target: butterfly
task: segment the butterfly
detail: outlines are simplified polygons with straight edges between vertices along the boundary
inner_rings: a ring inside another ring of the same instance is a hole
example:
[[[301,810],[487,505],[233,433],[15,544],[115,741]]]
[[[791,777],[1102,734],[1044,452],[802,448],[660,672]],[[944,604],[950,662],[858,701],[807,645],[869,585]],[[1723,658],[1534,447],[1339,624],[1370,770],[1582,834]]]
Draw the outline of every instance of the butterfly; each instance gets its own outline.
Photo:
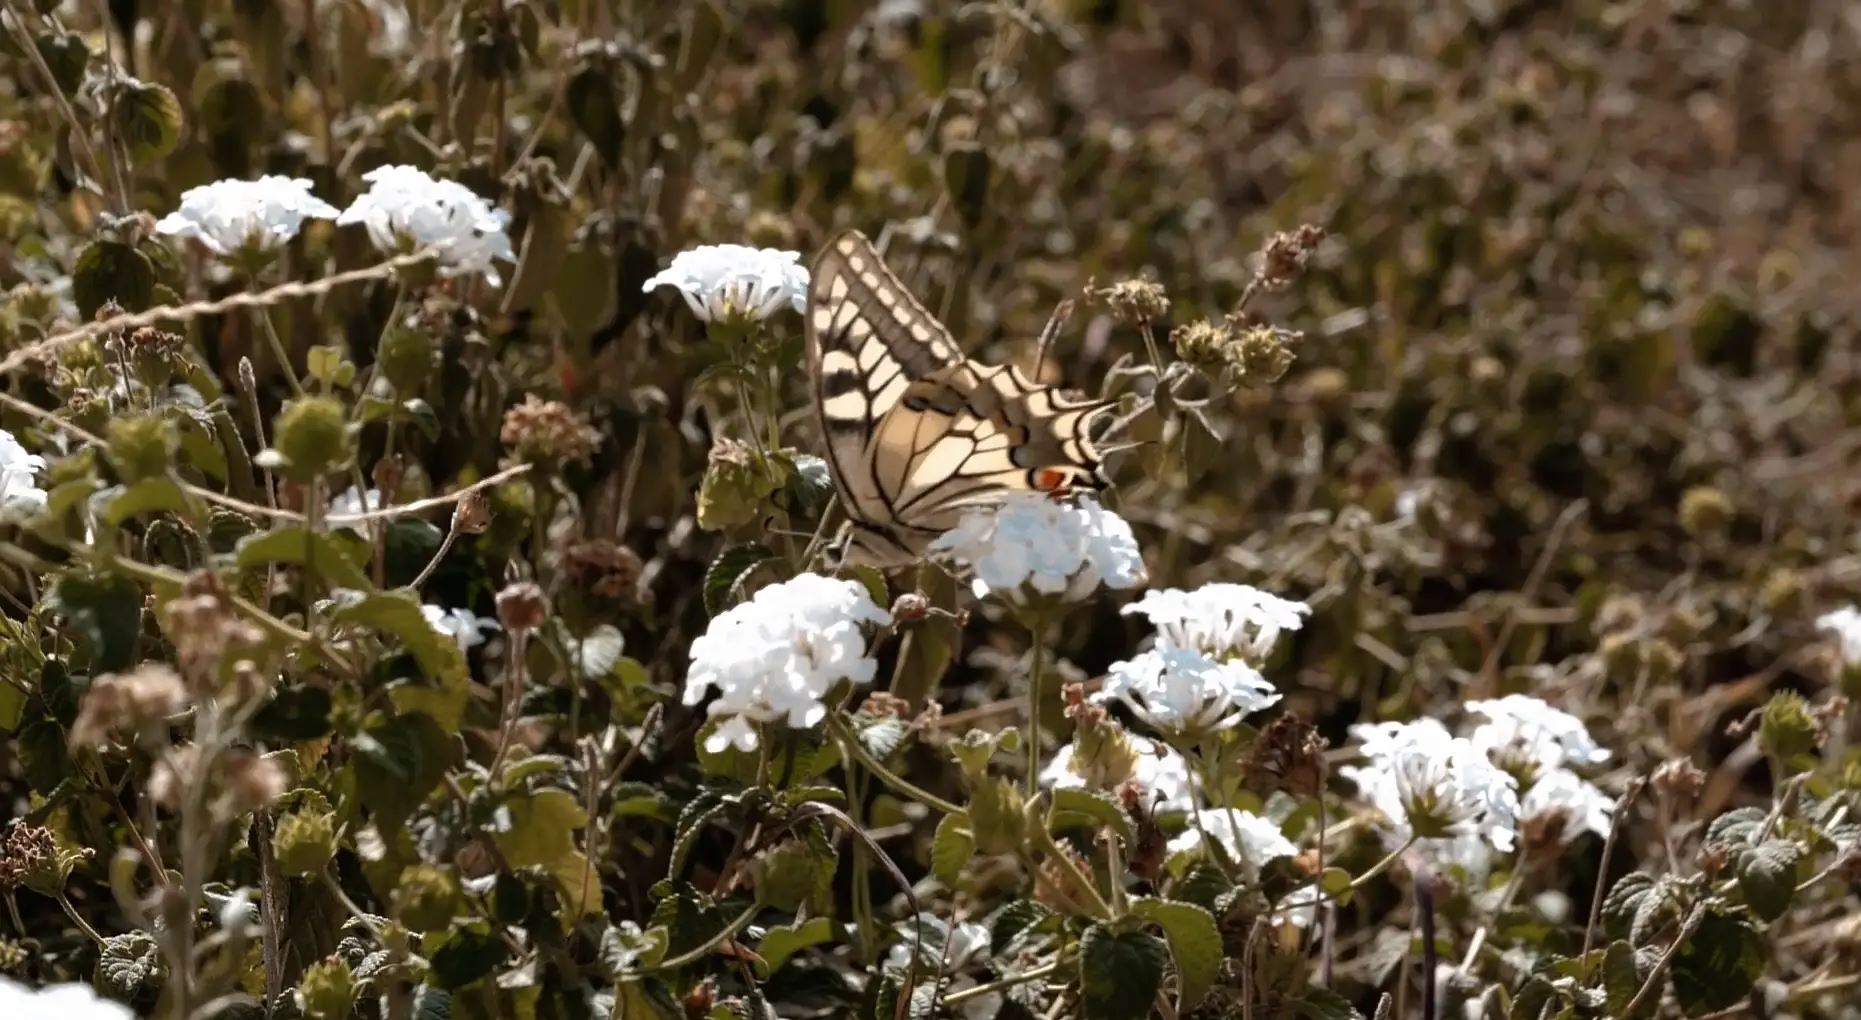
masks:
[[[826,442],[831,479],[849,520],[833,547],[840,561],[886,568],[918,563],[933,538],[957,525],[966,511],[995,504],[1018,490],[1057,494],[1097,490],[1107,482],[1091,432],[1112,402],[1068,398],[1055,388],[1032,381],[1014,366],[992,366],[966,358],[950,334],[901,283],[862,234],[849,230],[835,237],[813,261],[806,310],[806,347],[818,419]]]

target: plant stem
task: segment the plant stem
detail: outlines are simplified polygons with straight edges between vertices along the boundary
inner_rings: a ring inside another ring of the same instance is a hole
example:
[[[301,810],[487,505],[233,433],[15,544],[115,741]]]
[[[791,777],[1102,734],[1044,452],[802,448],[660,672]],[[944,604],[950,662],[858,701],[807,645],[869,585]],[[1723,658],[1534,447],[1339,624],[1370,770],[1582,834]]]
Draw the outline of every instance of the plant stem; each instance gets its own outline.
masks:
[[[306,392],[301,380],[296,371],[284,342],[272,321],[268,306],[254,309],[256,319],[274,357],[288,381],[294,394],[301,397]]]
[[[1412,835],[1409,839],[1351,882],[1350,888],[1354,890],[1360,888],[1387,870],[1402,854],[1415,845],[1418,837]]]
[[[1030,799],[1037,793],[1040,769],[1041,727],[1040,713],[1042,680],[1045,662],[1045,652],[1043,628],[1029,627],[1032,640],[1031,660],[1028,684],[1027,770],[1025,780],[1025,794]]]
[[[105,940],[82,916],[71,903],[62,888],[56,897],[58,903],[65,914],[80,930],[96,944],[101,947],[105,944]]]
[[[1474,964],[1492,926],[1510,905],[1521,886],[1527,863],[1525,854],[1522,849],[1499,899],[1492,912],[1492,918],[1479,926],[1470,942],[1468,948],[1457,968],[1458,973],[1465,975]]]
[[[840,716],[829,715],[829,728],[841,742],[850,756],[896,791],[946,814],[958,814],[964,812],[962,808],[915,785],[897,775],[876,759],[860,742]]]
[[[1005,989],[1052,975],[1060,971],[1064,965],[1064,961],[1058,959],[1035,968],[948,994],[941,1000],[944,1007],[953,1008],[965,1002]]]
[[[640,974],[676,969],[702,958],[724,942],[742,931],[762,909],[762,904],[757,900],[717,933],[698,946],[686,952],[641,969]]]
[[[1690,940],[1706,916],[1707,906],[1703,903],[1695,907],[1687,918],[1674,941],[1658,960],[1641,987],[1620,1015],[1625,1016],[1635,1016],[1650,999],[1658,994],[1668,970],[1679,951]]]
[[[1608,885],[1607,875],[1624,817],[1646,780],[1638,776],[1632,779],[1622,795],[1617,801],[1612,812],[1610,829],[1605,839],[1583,941],[1583,954],[1587,955],[1593,947],[1595,932]]]

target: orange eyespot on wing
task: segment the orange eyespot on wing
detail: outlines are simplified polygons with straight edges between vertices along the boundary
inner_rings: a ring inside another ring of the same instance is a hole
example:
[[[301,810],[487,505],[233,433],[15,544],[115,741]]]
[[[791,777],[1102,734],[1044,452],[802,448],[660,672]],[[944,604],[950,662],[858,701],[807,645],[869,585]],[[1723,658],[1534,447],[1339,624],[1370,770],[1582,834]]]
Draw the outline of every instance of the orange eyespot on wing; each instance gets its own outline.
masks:
[[[1068,482],[1069,476],[1067,472],[1053,468],[1042,468],[1034,470],[1032,479],[1035,488],[1047,493],[1057,495],[1062,493]]]

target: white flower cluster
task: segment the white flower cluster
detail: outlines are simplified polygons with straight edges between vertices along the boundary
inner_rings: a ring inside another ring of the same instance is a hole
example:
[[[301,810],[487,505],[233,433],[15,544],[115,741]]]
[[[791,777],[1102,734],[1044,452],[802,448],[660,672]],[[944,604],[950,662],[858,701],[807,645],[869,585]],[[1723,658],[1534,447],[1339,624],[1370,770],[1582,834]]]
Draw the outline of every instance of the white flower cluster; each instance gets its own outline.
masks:
[[[996,594],[1015,604],[1042,597],[1070,601],[1080,601],[1101,585],[1115,589],[1128,589],[1143,583],[1145,573],[1141,553],[1128,522],[1085,496],[1074,502],[1056,501],[1044,493],[1018,492],[998,504],[965,513],[957,527],[939,536],[930,544],[931,553],[953,560],[973,574],[972,587],[978,597]]]
[[[1251,812],[1227,808],[1216,807],[1201,811],[1197,822],[1168,842],[1168,853],[1173,854],[1195,852],[1203,848],[1205,836],[1219,843],[1229,859],[1241,865],[1251,874],[1258,874],[1259,869],[1275,858],[1296,856],[1297,848],[1272,820]]]
[[[513,247],[506,231],[509,213],[494,207],[464,185],[453,181],[437,180],[413,167],[387,164],[362,175],[371,187],[338,216],[338,224],[361,223],[377,248],[385,253],[430,246],[437,254],[443,276],[482,273],[493,286],[500,282],[493,260],[514,261]]]
[[[1097,700],[1121,699],[1143,720],[1173,739],[1190,742],[1232,726],[1279,701],[1281,695],[1257,670],[1283,632],[1299,629],[1310,608],[1243,584],[1214,583],[1193,591],[1170,589],[1150,592],[1123,612],[1147,616],[1159,630],[1153,647],[1133,658],[1113,664]]]
[[[468,609],[451,609],[429,604],[422,604],[421,609],[423,617],[439,633],[454,639],[462,652],[485,642],[485,633],[498,631],[501,627],[496,620],[486,617],[480,617]]]
[[[1487,848],[1511,853],[1522,831],[1546,832],[1566,842],[1585,832],[1608,833],[1612,800],[1570,767],[1606,761],[1609,752],[1597,745],[1580,720],[1535,698],[1514,694],[1497,700],[1468,702],[1468,712],[1482,719],[1467,736],[1456,736],[1435,719],[1353,726],[1367,764],[1340,769],[1385,820],[1388,837],[1399,843],[1418,836],[1441,858],[1478,870]]]
[[[134,1016],[128,1007],[99,996],[91,986],[77,983],[55,984],[35,989],[0,976],[0,1016],[13,1020],[130,1020]]]
[[[733,243],[695,247],[675,256],[668,267],[646,281],[642,290],[648,293],[664,285],[676,288],[695,315],[703,321],[742,322],[765,320],[786,306],[800,313],[805,306],[810,277],[797,252],[775,249],[758,249]]]
[[[1194,804],[1192,782],[1187,760],[1173,749],[1133,733],[1126,738],[1137,759],[1128,782],[1140,789],[1142,802],[1148,810],[1159,812],[1189,811]],[[1087,782],[1073,767],[1076,745],[1070,742],[1059,749],[1041,774],[1042,785],[1061,789],[1083,787]]]
[[[1817,629],[1835,634],[1842,663],[1850,667],[1861,667],[1861,608],[1852,605],[1821,615],[1816,621]]]
[[[47,492],[37,484],[37,474],[45,468],[45,461],[41,456],[28,452],[10,432],[0,429],[0,513],[10,516],[32,514],[43,508],[47,500]]]
[[[270,254],[297,235],[306,219],[335,219],[338,224],[363,224],[376,248],[389,253],[428,247],[435,251],[443,276],[482,273],[493,286],[500,282],[493,260],[514,261],[514,251],[506,230],[509,216],[460,183],[437,179],[411,166],[387,165],[362,175],[371,187],[342,212],[311,194],[308,180],[270,176],[251,181],[229,179],[190,189],[182,195],[181,207],[158,222],[157,230],[170,236],[195,238],[219,256]]]
[[[180,207],[156,223],[157,232],[181,238],[194,238],[218,256],[241,254],[269,255],[298,234],[305,219],[335,219],[339,210],[310,193],[310,180],[268,175],[252,181],[228,179],[189,189],[182,194]]]
[[[877,664],[868,654],[868,625],[890,625],[890,614],[878,606],[861,583],[808,573],[761,589],[751,599],[714,618],[705,633],[692,643],[683,703],[694,706],[716,691],[708,716],[725,720],[706,740],[706,749],[714,753],[730,746],[749,752],[759,745],[758,723],[784,721],[791,727],[812,727],[827,715],[822,699],[840,679],[863,685],[872,681]]]

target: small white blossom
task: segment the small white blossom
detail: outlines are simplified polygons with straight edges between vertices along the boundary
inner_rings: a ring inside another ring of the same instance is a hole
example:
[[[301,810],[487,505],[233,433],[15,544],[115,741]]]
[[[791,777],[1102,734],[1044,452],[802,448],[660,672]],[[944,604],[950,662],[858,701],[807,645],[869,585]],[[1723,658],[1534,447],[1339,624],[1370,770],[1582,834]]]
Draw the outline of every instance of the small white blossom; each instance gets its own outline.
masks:
[[[932,540],[930,552],[948,557],[973,572],[972,588],[979,598],[995,593],[1013,602],[1033,596],[1079,601],[1100,585],[1122,590],[1140,585],[1145,577],[1141,553],[1128,523],[1087,496],[1075,502],[1059,502],[1042,493],[1020,491],[994,506],[974,509],[963,516],[957,527]]]
[[[1271,820],[1250,812],[1212,806],[1200,812],[1200,821],[1169,841],[1168,850],[1171,854],[1196,852],[1204,846],[1204,829],[1208,836],[1218,842],[1229,858],[1244,865],[1251,873],[1255,873],[1272,859],[1295,856],[1298,849]]]
[[[1453,737],[1434,719],[1408,724],[1386,723],[1353,727],[1368,761],[1364,766],[1348,766],[1339,770],[1384,818],[1390,838],[1400,843],[1415,835],[1433,840],[1476,834],[1501,851],[1511,851],[1516,838],[1517,780],[1497,767],[1485,753],[1466,738]]]
[[[1474,728],[1468,739],[1501,767],[1517,775],[1522,783],[1529,783],[1536,774],[1568,765],[1594,765],[1609,759],[1609,752],[1596,743],[1581,720],[1532,696],[1510,695],[1498,699],[1467,702],[1467,710],[1486,719]]]
[[[1143,720],[1173,738],[1192,739],[1235,726],[1247,715],[1260,711],[1280,700],[1281,694],[1254,668],[1241,660],[1219,662],[1196,651],[1170,647],[1149,649],[1130,660],[1114,663],[1101,690],[1092,696],[1094,701],[1122,700]]]
[[[1147,591],[1141,599],[1123,609],[1123,613],[1147,616],[1158,631],[1158,644],[1194,650],[1217,659],[1240,657],[1258,662],[1268,656],[1282,633],[1300,629],[1310,609],[1305,603],[1288,600],[1245,584],[1213,583],[1189,592],[1175,588]]]
[[[1557,834],[1560,841],[1567,844],[1586,831],[1606,837],[1610,829],[1614,800],[1593,784],[1568,769],[1558,768],[1540,775],[1520,797],[1518,816],[1521,830],[1533,824],[1545,824],[1554,820],[1562,822]]]
[[[478,617],[470,609],[450,609],[428,604],[421,607],[422,615],[436,631],[455,640],[462,652],[485,642],[484,632],[496,632],[500,625],[492,618]]]
[[[430,247],[436,252],[442,276],[482,273],[493,286],[500,282],[493,260],[514,261],[513,247],[506,232],[509,212],[495,208],[470,189],[454,181],[438,180],[411,166],[389,165],[378,167],[362,176],[371,187],[338,216],[338,224],[361,223],[378,249],[390,253],[412,248]]]
[[[1822,615],[1816,621],[1817,629],[1833,633],[1838,641],[1840,657],[1845,665],[1861,667],[1861,608],[1851,605]]]
[[[831,473],[828,464],[823,458],[808,454],[795,455],[793,462],[797,473],[811,485],[824,490],[832,484]]]
[[[1137,734],[1128,734],[1126,739],[1136,756],[1136,764],[1128,781],[1140,789],[1142,802],[1153,811],[1189,811],[1193,804],[1193,788],[1187,760],[1175,750]],[[1059,749],[1041,774],[1042,785],[1061,789],[1082,787],[1086,782],[1072,767],[1076,744],[1068,743]]]
[[[877,665],[868,654],[867,625],[889,625],[890,615],[874,603],[866,587],[854,581],[804,574],[759,590],[753,598],[714,618],[706,632],[691,644],[691,664],[684,691],[684,704],[696,705],[714,690],[718,696],[709,707],[708,716],[725,720],[706,740],[706,749],[715,753],[731,745],[748,752],[759,745],[756,723],[784,721],[791,727],[812,727],[825,719],[824,695],[842,678],[858,685],[871,682]]]
[[[77,983],[55,984],[35,989],[0,976],[0,1016],[12,1020],[133,1020],[133,1014],[128,1007],[101,997],[90,985]]]
[[[10,432],[0,428],[0,513],[7,516],[32,514],[44,508],[48,493],[37,485],[37,474],[45,468],[45,460],[40,456],[28,452]]]
[[[189,189],[182,194],[180,207],[156,223],[157,232],[181,238],[195,238],[217,255],[226,256],[244,251],[261,254],[273,252],[296,236],[306,219],[335,219],[339,211],[310,193],[310,180],[268,175],[252,181],[228,179]]]
[[[759,249],[736,244],[704,245],[679,253],[666,268],[645,282],[642,290],[648,293],[664,285],[676,288],[696,316],[705,322],[765,320],[787,306],[800,313],[805,307],[810,271],[799,263],[800,253],[776,249]]]
[[[364,491],[352,486],[335,496],[327,503],[325,514],[326,519],[334,517],[359,515],[370,511],[383,509],[384,504],[382,494],[379,489],[371,487]],[[349,525],[337,525],[341,527],[352,527]]]
[[[952,975],[942,989],[945,995],[976,987],[975,977],[959,973],[972,965],[983,961],[991,951],[991,935],[985,926],[971,922],[961,922],[948,928],[941,946],[926,937],[920,962],[930,972]],[[898,926],[905,938],[890,948],[885,967],[892,972],[904,972],[912,962],[913,947],[917,944],[913,932],[921,931],[929,937],[944,929],[943,922],[933,914],[923,913],[918,916],[917,927],[907,922]],[[958,1013],[966,1020],[989,1020],[997,1015],[1004,1001],[1000,993],[987,993],[964,1001],[958,1008]]]

